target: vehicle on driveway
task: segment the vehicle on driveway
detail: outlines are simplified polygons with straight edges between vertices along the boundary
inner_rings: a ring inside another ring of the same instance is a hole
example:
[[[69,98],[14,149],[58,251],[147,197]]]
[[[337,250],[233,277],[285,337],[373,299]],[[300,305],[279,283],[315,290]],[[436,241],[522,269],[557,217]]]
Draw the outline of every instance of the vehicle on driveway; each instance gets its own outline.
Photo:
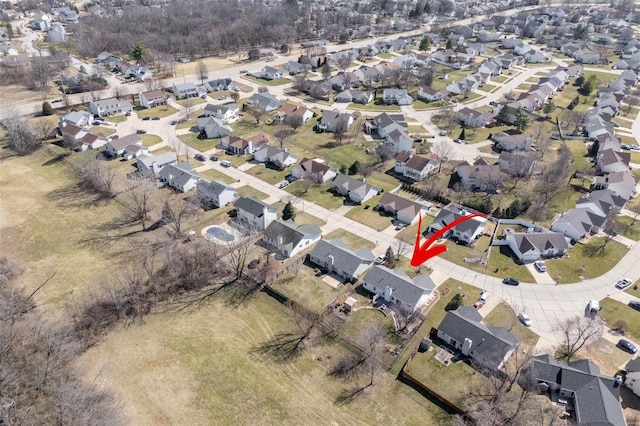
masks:
[[[483,305],[484,307],[484,302],[480,300],[479,300],[474,303],[473,307],[478,310],[478,309],[482,308]]]
[[[640,302],[636,301],[630,301],[628,304],[628,306],[635,310],[640,311]]]
[[[219,158],[215,155],[211,155],[210,158],[211,161],[217,161],[218,159]]]
[[[55,99],[50,103],[58,103],[62,102],[62,99]]]
[[[289,182],[287,181],[283,181],[278,184],[278,188],[280,188],[280,189],[284,188],[289,185]]]
[[[375,264],[378,265],[382,264],[385,260],[385,256],[378,256],[374,261]]]
[[[503,284],[516,286],[520,284],[520,283],[519,279],[512,277],[508,277],[502,280]]]
[[[618,289],[624,289],[631,285],[632,284],[631,280],[627,278],[623,278],[616,283],[615,287]]]
[[[177,124],[177,121],[176,120],[172,120],[170,123],[171,126],[172,124],[172,126]]]
[[[458,138],[457,138],[452,141],[456,143],[461,143],[461,140]]]
[[[537,261],[533,263],[535,267],[539,272],[543,273],[547,271],[546,265],[541,261]]]
[[[155,116],[151,119],[154,120],[160,120],[160,117],[156,116]]]
[[[518,316],[518,320],[524,325],[527,327],[530,327],[531,325],[531,321],[527,314],[521,313]]]
[[[486,302],[489,296],[489,293],[483,290],[481,293],[479,300],[483,302]]]
[[[202,154],[198,153],[199,154],[195,154],[194,157],[195,159],[202,162],[206,161],[206,157]]]
[[[223,100],[227,99],[227,96],[223,95],[219,97],[218,96],[218,100]]]
[[[635,354],[637,352],[637,348],[634,344],[629,341],[625,339],[620,339],[617,344],[616,346],[621,349],[631,354]]]
[[[146,116],[141,119],[144,121],[149,121],[151,118],[152,117]]]
[[[220,162],[221,166],[226,167],[231,167],[232,163],[226,160]]]
[[[447,134],[448,133],[444,130],[442,130],[439,132],[439,136],[446,136]]]
[[[142,129],[137,129],[136,133],[139,134],[146,134],[147,132],[146,130]]]

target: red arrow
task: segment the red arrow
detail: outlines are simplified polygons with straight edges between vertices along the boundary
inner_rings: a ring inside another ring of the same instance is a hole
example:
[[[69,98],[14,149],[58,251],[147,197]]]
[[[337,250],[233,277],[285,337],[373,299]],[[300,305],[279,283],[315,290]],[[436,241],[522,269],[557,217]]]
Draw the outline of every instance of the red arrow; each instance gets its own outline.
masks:
[[[444,244],[430,248],[430,246],[449,230],[467,220],[477,217],[486,217],[486,214],[476,213],[461,217],[457,219],[432,235],[422,246],[420,246],[421,228],[421,215],[419,218],[419,222],[414,250],[410,264],[413,266],[418,266],[425,262],[432,257],[433,257],[445,252],[447,249]]]

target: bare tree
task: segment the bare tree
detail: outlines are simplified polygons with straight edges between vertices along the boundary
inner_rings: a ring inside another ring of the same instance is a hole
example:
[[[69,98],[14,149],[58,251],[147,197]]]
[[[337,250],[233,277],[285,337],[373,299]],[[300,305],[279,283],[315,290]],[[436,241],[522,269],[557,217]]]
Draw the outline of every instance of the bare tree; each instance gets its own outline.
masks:
[[[401,238],[396,238],[396,257],[397,261],[400,261],[400,257],[403,256],[411,250],[412,246],[412,244],[407,237],[399,237]]]
[[[230,269],[234,271],[236,280],[237,279],[241,278],[244,273],[251,247],[253,246],[254,240],[251,236],[250,230],[248,230],[240,237],[235,239],[226,246],[228,253],[225,259],[229,265]]]
[[[201,59],[196,63],[196,73],[202,84],[208,79],[208,75],[209,71],[207,66],[205,62]]]
[[[321,70],[322,76],[324,80],[328,80],[331,76],[332,71],[331,67],[328,62],[325,62],[322,67]]]
[[[37,122],[36,126],[43,140],[43,141],[47,142],[52,136],[57,127],[50,119],[42,118]]]
[[[256,122],[255,124],[258,125],[260,122],[260,118],[267,113],[264,111],[266,110],[258,105],[247,105],[245,109],[245,112],[254,118]]]
[[[568,362],[575,357],[576,353],[585,346],[594,342],[602,336],[604,328],[604,322],[598,317],[593,318],[576,316],[559,322],[554,326],[554,331],[561,342],[557,352]]]
[[[239,101],[240,95],[238,92],[234,91],[232,91],[230,95],[230,98],[235,102]]]
[[[37,132],[35,132],[26,118],[20,116],[15,110],[11,111],[5,110],[3,115],[4,117],[0,120],[0,124],[6,129],[9,142],[9,147],[19,155],[26,155],[32,153],[40,147],[41,143],[37,136]]]
[[[439,165],[438,172],[440,172],[444,163],[446,163],[452,153],[452,148],[446,141],[440,141],[433,144],[431,148],[432,153],[438,156],[439,160]]]
[[[144,85],[147,91],[151,91],[160,90],[162,87],[161,81],[156,78],[151,77],[153,78],[148,78],[144,80]]]
[[[342,118],[337,121],[336,126],[334,133],[334,140],[339,144],[337,145],[342,145],[343,142],[348,129],[348,121]]]
[[[181,238],[183,235],[183,226],[185,221],[196,214],[197,210],[196,206],[191,202],[175,197],[170,197],[165,200],[162,211],[162,218],[171,231],[175,238]]]
[[[191,115],[194,111],[196,105],[196,101],[192,98],[188,98],[183,101],[183,113],[186,120],[190,120],[191,116]]]
[[[284,146],[286,141],[289,137],[293,135],[293,130],[289,127],[284,124],[284,122],[282,122],[278,125],[278,129],[275,134],[280,146],[280,149],[284,149]]]
[[[138,222],[142,227],[143,231],[146,230],[146,224],[149,219],[149,214],[155,207],[152,201],[152,196],[155,190],[155,185],[150,180],[146,179],[144,181],[132,188],[125,194],[124,200],[124,204],[130,215],[130,220],[133,222]]]
[[[94,157],[87,159],[80,169],[80,175],[83,185],[88,189],[96,192],[105,197],[110,197],[114,195],[114,181],[117,175],[116,169],[108,162],[99,160]]]
[[[287,122],[292,128],[295,131],[304,124],[304,119],[302,115],[298,114],[287,117]]]

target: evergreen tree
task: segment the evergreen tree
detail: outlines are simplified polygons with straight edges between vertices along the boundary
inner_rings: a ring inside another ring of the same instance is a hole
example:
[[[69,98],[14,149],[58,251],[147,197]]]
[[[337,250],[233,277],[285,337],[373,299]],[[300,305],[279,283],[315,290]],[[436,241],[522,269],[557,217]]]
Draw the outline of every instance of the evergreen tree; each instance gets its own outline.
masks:
[[[393,250],[391,246],[389,246],[386,251],[385,254],[385,265],[389,268],[394,268],[396,265],[397,261]]]
[[[286,220],[290,220],[295,221],[296,213],[295,209],[291,202],[290,201],[284,206],[282,214],[282,219],[286,221]]]
[[[543,111],[548,119],[549,115],[549,114],[553,112],[557,107],[553,101],[551,100],[550,99],[548,103],[544,105],[543,110]]]
[[[420,51],[428,51],[430,48],[431,44],[430,40],[428,36],[424,36],[420,43],[419,48]]]
[[[583,85],[585,81],[585,77],[582,75],[578,77],[575,82],[575,86],[581,86]]]
[[[465,132],[465,128],[462,128],[459,138],[461,140],[465,140],[466,135]]]
[[[453,45],[451,39],[448,39],[446,45],[446,49],[451,49]]]
[[[349,167],[348,172],[349,175],[354,175],[358,173],[360,169],[360,162],[357,160]]]
[[[523,109],[519,108],[517,112],[516,119],[516,120],[514,124],[518,130],[522,132],[523,131],[528,127],[529,123],[529,119],[527,115]]]
[[[462,306],[463,304],[463,300],[462,296],[458,293],[457,293],[446,306],[445,309],[447,311],[455,310]]]
[[[347,166],[343,164],[342,164],[339,169],[339,172],[342,174],[347,174]]]
[[[49,116],[54,114],[54,111],[50,103],[46,101],[44,101],[42,105],[42,115],[47,116]]]

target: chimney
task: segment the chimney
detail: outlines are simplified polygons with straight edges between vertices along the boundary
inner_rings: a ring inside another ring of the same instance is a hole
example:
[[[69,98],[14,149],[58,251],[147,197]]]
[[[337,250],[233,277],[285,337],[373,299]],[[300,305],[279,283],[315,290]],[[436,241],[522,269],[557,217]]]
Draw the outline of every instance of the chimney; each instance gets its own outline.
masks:
[[[389,303],[391,300],[391,296],[393,292],[393,290],[390,286],[386,286],[383,296],[384,296],[385,301]]]
[[[327,259],[328,259],[327,263],[328,267],[330,266],[332,268],[334,264],[334,260],[335,260],[333,255],[327,255]]]
[[[468,338],[465,338],[463,343],[462,345],[461,352],[466,356],[468,356],[470,352],[470,349],[472,345],[472,340]]]

